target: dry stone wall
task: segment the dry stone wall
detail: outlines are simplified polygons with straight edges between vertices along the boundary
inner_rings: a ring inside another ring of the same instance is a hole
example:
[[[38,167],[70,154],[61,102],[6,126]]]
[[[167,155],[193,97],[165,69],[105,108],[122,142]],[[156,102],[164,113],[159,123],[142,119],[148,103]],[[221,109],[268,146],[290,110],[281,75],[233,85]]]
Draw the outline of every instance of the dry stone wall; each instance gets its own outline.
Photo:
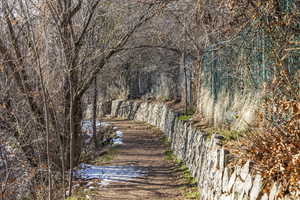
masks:
[[[171,143],[171,147],[177,157],[185,162],[189,168],[193,176],[197,179],[200,193],[200,199],[205,200],[273,200],[278,199],[277,196],[280,186],[279,184],[274,184],[270,192],[265,194],[263,191],[263,180],[259,173],[255,173],[251,168],[251,162],[247,162],[244,166],[229,167],[229,161],[232,157],[227,150],[222,147],[222,143],[223,137],[216,134],[210,137],[205,133],[193,128],[189,122],[185,122],[178,119],[178,114],[170,109],[167,105],[159,103],[152,103],[132,101],[116,100],[112,102],[112,110],[111,115],[114,117],[119,117],[133,120],[146,122],[159,128],[162,130]],[[287,197],[284,199],[299,199],[299,192],[291,197]]]
[[[106,102],[101,101],[99,102],[98,102],[97,106],[97,110],[96,112],[97,116],[101,118],[102,117],[111,113],[111,101],[104,101]],[[84,115],[84,119],[92,119],[93,115],[93,104],[88,104],[85,110]]]

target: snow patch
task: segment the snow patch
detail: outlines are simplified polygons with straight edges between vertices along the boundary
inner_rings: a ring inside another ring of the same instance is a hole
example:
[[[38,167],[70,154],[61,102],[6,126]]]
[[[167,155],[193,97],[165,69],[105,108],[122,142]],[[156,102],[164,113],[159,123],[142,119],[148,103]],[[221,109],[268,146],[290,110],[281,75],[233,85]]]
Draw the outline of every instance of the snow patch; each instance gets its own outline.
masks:
[[[81,126],[82,124],[81,128],[82,126],[82,131],[88,136],[85,140],[86,145],[87,144],[91,142],[93,134],[93,121],[91,120],[83,120]],[[96,128],[103,127],[111,126],[111,124],[107,122],[104,122],[96,121]]]
[[[112,182],[122,181],[126,181],[130,180],[134,178],[145,176],[146,172],[142,170],[137,167],[133,166],[98,166],[90,165],[82,163],[79,170],[75,171],[75,177],[78,178],[86,180],[95,179],[100,179],[101,181],[98,185],[104,186],[109,184]]]
[[[122,132],[118,130],[117,132],[116,130],[116,138],[113,139],[113,145],[119,145],[123,144],[123,132]]]
[[[92,120],[83,120],[82,123],[82,131],[87,132],[87,134],[90,134],[92,132],[93,122]],[[104,127],[111,126],[111,124],[107,122],[101,122],[97,120],[96,123],[96,127]]]

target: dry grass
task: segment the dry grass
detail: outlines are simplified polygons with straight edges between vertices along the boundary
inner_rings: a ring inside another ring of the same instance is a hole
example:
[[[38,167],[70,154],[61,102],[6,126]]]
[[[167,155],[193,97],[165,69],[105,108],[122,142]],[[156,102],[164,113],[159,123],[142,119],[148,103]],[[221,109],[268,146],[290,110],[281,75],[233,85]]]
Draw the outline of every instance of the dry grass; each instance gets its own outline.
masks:
[[[261,173],[266,183],[265,191],[270,190],[271,184],[274,182],[281,183],[280,197],[290,194],[293,195],[296,191],[300,191],[300,108],[300,101],[299,86],[300,80],[295,77],[288,77],[288,81],[292,84],[286,84],[287,76],[282,76],[271,83],[273,85],[267,90],[268,98],[266,98],[258,118],[260,128],[245,137],[240,139],[239,142],[231,145],[234,153],[238,155],[240,162],[246,162],[246,160],[250,160],[254,161],[255,166]]]

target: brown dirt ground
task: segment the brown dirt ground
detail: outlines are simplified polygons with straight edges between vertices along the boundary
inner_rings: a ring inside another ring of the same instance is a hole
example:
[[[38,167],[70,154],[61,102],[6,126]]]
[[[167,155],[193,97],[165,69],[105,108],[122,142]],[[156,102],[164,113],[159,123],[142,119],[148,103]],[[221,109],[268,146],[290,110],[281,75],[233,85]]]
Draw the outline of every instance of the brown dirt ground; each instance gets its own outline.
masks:
[[[168,147],[162,140],[162,133],[146,124],[142,123],[124,120],[111,120],[110,123],[112,123],[121,130],[124,134],[123,140],[124,144],[117,147],[117,153],[111,161],[100,164],[103,165],[111,165],[116,166],[120,165],[124,166],[133,165],[146,171],[146,176],[140,177],[125,181],[117,182],[113,182],[107,186],[98,188],[89,195],[91,199],[100,200],[142,200],[146,199],[155,200],[159,199],[168,200],[184,200],[189,198],[185,197],[185,194],[191,187],[183,177],[183,172],[179,168],[178,164],[166,159],[165,152]]]

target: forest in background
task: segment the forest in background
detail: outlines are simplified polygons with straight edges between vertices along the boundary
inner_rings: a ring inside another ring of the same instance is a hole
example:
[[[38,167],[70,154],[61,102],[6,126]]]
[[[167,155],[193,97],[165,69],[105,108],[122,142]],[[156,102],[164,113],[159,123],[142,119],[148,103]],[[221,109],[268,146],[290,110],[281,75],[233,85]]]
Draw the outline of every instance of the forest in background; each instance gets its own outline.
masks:
[[[81,124],[86,106],[91,103],[96,87],[99,94],[99,101],[108,101],[118,98],[138,98],[180,102],[196,112],[194,117],[207,122],[208,126],[237,129],[249,129],[250,133],[231,146],[243,161],[252,159],[268,181],[281,181],[284,185],[282,195],[299,189],[300,173],[299,169],[300,161],[300,122],[299,19],[299,2],[295,0],[269,0],[264,2],[252,0],[230,0],[216,1],[194,0],[162,1],[120,1],[54,0],[16,1],[1,0],[0,13],[0,110],[1,144],[13,144],[17,150],[17,159],[10,160],[2,153],[3,160],[7,160],[2,175],[0,198],[5,199],[9,192],[19,191],[19,184],[29,183],[34,198],[50,198],[52,189],[63,188],[61,184],[67,182],[68,170],[79,164],[82,149]],[[15,176],[21,176],[17,181],[12,181]],[[40,188],[43,182],[49,186]],[[0,146],[3,152],[6,147]]]

